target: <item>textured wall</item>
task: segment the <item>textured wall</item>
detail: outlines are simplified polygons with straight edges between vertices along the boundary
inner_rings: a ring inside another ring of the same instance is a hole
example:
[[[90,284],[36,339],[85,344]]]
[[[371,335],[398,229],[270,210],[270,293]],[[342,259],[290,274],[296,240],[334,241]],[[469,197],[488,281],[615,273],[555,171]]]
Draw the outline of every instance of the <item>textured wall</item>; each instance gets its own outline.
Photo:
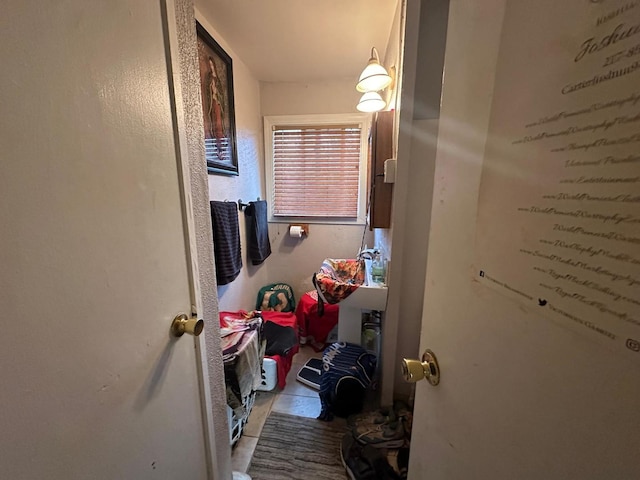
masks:
[[[232,58],[233,64],[235,112],[239,169],[239,176],[212,175],[208,176],[210,200],[237,202],[241,198],[245,203],[258,198],[265,199],[262,127],[262,122],[260,114],[260,89],[259,84],[246,66],[233,50],[232,46],[226,43],[225,39],[220,36],[207,18],[196,9],[196,18]],[[272,256],[259,266],[253,266],[247,256],[244,214],[239,211],[239,221],[242,251],[243,267],[238,277],[229,284],[218,287],[219,307],[221,311],[250,310],[255,307],[255,297],[260,287],[270,282],[268,267],[273,260]]]
[[[200,316],[205,319],[204,341],[207,355],[210,393],[212,402],[213,420],[213,430],[218,433],[215,448],[215,480],[231,478],[230,448],[227,439],[228,426],[224,374],[220,342],[218,316],[218,302],[215,278],[211,221],[209,210],[209,188],[204,157],[203,122],[201,99],[200,95],[194,9],[192,0],[175,0],[178,31],[180,70],[183,102],[184,106],[184,123],[186,131],[190,172],[191,192],[193,203],[202,309]]]

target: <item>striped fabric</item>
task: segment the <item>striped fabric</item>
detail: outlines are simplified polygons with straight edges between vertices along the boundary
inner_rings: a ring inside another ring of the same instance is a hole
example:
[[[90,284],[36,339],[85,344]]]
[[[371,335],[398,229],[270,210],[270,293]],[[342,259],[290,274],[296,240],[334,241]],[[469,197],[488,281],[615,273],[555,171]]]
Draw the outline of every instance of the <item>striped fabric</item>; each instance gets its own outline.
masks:
[[[241,248],[238,217],[238,205],[234,202],[230,202],[210,201],[212,222],[217,284],[224,285],[233,281],[241,271],[242,265]]]
[[[376,356],[368,352],[362,347],[356,344],[343,342],[332,344],[324,350],[322,361],[323,365],[320,380],[320,389],[319,393],[322,410],[318,418],[322,420],[331,420],[334,414],[341,416],[356,413],[362,408],[365,391],[369,386],[376,367]]]

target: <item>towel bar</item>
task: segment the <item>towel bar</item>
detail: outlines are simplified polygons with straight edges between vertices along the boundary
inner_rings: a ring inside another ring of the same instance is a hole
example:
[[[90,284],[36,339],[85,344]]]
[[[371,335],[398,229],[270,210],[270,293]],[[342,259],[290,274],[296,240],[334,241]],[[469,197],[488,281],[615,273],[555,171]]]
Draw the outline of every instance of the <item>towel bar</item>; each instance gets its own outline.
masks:
[[[238,199],[237,204],[238,202],[238,210],[241,211],[248,206],[248,203],[244,203],[243,204],[242,199]],[[260,201],[260,197],[257,197],[257,201]]]

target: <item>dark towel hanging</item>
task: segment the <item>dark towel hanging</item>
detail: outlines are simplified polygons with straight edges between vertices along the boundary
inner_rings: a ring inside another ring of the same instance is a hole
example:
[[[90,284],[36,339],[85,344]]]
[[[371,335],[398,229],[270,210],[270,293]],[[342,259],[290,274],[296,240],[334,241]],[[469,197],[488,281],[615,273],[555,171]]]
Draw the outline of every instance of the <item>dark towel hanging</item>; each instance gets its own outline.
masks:
[[[242,266],[241,249],[237,205],[235,202],[229,202],[211,201],[211,217],[212,221],[217,284],[222,285],[230,283],[237,277],[241,270]]]
[[[267,201],[257,201],[249,202],[244,211],[246,220],[246,224],[248,245],[248,253],[253,265],[260,265],[271,253],[271,249],[268,229],[267,210]]]

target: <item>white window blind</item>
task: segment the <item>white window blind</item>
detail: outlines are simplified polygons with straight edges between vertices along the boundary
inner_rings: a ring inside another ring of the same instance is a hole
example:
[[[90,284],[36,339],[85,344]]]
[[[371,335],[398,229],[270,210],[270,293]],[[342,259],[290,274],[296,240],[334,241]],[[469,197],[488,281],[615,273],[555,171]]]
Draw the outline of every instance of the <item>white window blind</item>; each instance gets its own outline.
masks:
[[[272,125],[273,216],[289,217],[329,217],[354,218],[358,215],[361,172],[362,124],[350,124],[320,125]]]

